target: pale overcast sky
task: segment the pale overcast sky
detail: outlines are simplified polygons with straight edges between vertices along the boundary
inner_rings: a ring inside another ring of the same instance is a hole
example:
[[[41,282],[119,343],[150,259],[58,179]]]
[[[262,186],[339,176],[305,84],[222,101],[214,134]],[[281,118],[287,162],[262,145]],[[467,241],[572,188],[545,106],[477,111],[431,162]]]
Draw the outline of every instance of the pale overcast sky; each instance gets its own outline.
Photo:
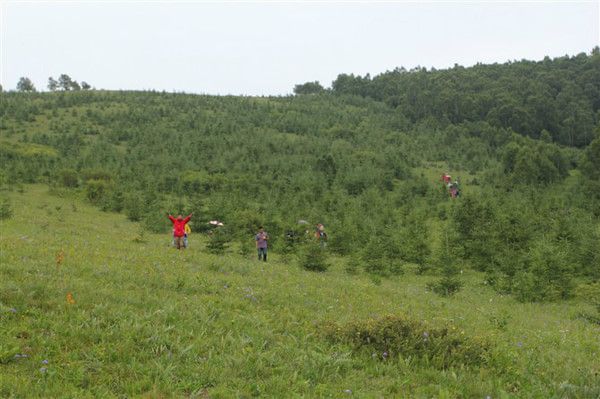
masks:
[[[553,57],[588,52],[600,42],[600,16],[599,1],[547,1],[525,2],[457,1],[447,2],[363,1],[224,1],[34,1],[0,0],[1,19],[0,80],[4,89],[14,89],[20,76],[28,76],[39,90],[46,90],[48,77],[65,73],[79,81],[86,81],[96,88],[141,90],[150,89],[214,94],[281,95],[291,93],[294,84],[317,80],[328,87],[339,73],[376,74],[402,66],[408,69],[417,66],[443,68],[458,64],[468,66],[479,62],[490,63],[524,59],[540,60],[546,55]]]

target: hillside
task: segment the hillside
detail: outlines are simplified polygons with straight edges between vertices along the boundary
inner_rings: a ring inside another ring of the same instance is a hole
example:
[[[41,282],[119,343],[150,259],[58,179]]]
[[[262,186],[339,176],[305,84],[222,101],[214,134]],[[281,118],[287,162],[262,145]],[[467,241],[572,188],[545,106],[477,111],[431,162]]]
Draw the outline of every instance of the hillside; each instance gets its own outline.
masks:
[[[598,328],[579,316],[594,310],[579,299],[549,304],[522,304],[489,288],[477,272],[463,271],[465,287],[451,299],[436,296],[425,287],[436,276],[418,276],[411,268],[402,276],[377,281],[364,274],[350,275],[343,271],[344,259],[335,257],[331,268],[323,274],[304,271],[293,261],[276,254],[266,265],[237,254],[235,246],[221,257],[205,253],[206,240],[202,234],[191,234],[191,248],[180,252],[170,248],[169,234],[140,234],[141,226],[118,214],[101,212],[64,190],[30,184],[17,191],[4,192],[12,205],[13,215],[1,223],[0,251],[0,397],[182,397],[215,398],[244,397],[557,397],[590,398],[600,396]],[[338,339],[356,322],[375,339],[383,337],[376,326],[393,328],[386,333],[390,340],[399,316],[411,322],[418,337],[431,338],[431,345],[412,346],[391,340],[384,353],[377,345],[356,346]],[[442,368],[439,357],[425,358],[438,344],[444,351],[451,342],[433,332],[446,325],[456,347],[444,357],[450,365]],[[464,358],[465,349],[474,353],[485,346],[484,359]],[[339,326],[338,334],[331,335],[331,322]]]
[[[0,396],[297,397],[598,397],[598,327],[600,316],[600,72],[599,55],[596,49],[588,55],[434,71],[398,69],[372,78],[340,75],[329,90],[314,82],[296,86],[297,95],[282,97],[207,96],[181,93],[87,90],[0,92]],[[191,248],[178,252],[169,247],[171,227],[165,214],[193,214]],[[269,232],[269,263],[256,263],[253,237],[260,225]],[[326,245],[315,242],[316,224],[323,223],[328,237]],[[225,225],[213,230],[207,221],[216,219]]]
[[[441,273],[445,265],[453,264],[444,274],[455,274],[458,268],[486,271],[486,280],[500,292],[512,294],[524,302],[569,299],[578,284],[592,283],[600,277],[600,237],[598,217],[600,213],[600,137],[581,148],[562,146],[547,134],[535,139],[482,119],[451,123],[446,119],[427,118],[411,121],[404,108],[368,98],[336,92],[273,98],[205,96],[148,92],[71,91],[47,93],[3,93],[0,105],[0,163],[0,183],[8,185],[40,182],[77,191],[102,210],[122,212],[132,221],[140,221],[148,232],[166,232],[169,227],[162,214],[196,212],[196,229],[205,230],[207,220],[219,219],[226,224],[226,240],[239,242],[264,224],[271,233],[273,250],[296,252],[295,243],[285,242],[286,233],[298,231],[298,219],[327,225],[331,253],[353,257],[365,272],[385,277],[399,272],[410,263]],[[440,180],[443,172],[449,172],[461,187],[462,198],[453,201]],[[508,65],[507,71],[506,80],[516,75]],[[443,233],[445,246],[437,245]]]

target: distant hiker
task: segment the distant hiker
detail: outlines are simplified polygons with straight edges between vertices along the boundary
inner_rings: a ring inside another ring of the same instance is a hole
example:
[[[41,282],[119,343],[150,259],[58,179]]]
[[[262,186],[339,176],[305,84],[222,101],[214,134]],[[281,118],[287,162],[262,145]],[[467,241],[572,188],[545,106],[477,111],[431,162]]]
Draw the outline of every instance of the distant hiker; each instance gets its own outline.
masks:
[[[447,185],[451,183],[451,177],[448,172],[447,172],[442,175],[442,181],[443,181],[445,185]]]
[[[176,218],[171,215],[167,213],[168,218],[170,219],[173,224],[173,232],[176,249],[180,249],[184,243],[185,229],[185,225],[188,223],[192,216],[192,213],[185,218],[180,215]]]
[[[449,191],[451,198],[456,198],[457,196],[457,188],[454,183],[450,184],[449,185]]]
[[[317,224],[316,227],[315,236],[317,240],[322,248],[326,246],[327,237],[327,233],[324,230],[324,225],[322,224]]]
[[[460,186],[458,178],[458,176],[455,181],[454,181],[452,185],[454,190],[454,198],[456,198],[460,196]]]
[[[191,227],[190,229],[189,223],[186,223],[184,227],[184,234],[183,243],[185,248],[189,247],[188,246],[188,236],[191,232]]]
[[[259,232],[255,235],[256,246],[258,254],[258,260],[260,261],[262,256],[262,260],[266,262],[267,260],[267,242],[269,238],[267,233],[265,232],[263,226],[259,227]]]

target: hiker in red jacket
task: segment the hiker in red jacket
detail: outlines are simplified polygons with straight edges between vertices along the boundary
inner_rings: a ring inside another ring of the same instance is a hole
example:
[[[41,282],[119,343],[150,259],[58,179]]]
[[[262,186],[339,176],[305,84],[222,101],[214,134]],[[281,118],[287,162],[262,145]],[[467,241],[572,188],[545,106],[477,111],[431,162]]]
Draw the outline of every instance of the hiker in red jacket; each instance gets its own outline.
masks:
[[[167,213],[168,217],[173,224],[173,234],[176,248],[181,250],[185,233],[185,225],[188,223],[192,216],[192,213],[185,218],[180,215],[176,218],[171,215]]]

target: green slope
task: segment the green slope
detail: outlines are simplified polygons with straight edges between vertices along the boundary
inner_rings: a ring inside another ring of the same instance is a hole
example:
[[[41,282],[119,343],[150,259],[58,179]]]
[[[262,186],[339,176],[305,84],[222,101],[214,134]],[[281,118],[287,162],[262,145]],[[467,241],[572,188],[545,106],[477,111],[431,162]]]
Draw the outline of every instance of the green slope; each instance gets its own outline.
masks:
[[[140,228],[122,215],[101,212],[64,193],[51,194],[43,186],[27,186],[23,192],[7,192],[15,215],[1,223],[0,248],[0,397],[336,397],[573,397],[591,398],[600,396],[598,328],[577,316],[587,306],[577,300],[551,304],[522,304],[509,297],[499,295],[481,283],[481,276],[464,271],[465,288],[451,299],[441,298],[425,290],[433,276],[418,276],[410,272],[375,284],[368,276],[346,276],[342,259],[334,259],[332,268],[321,274],[308,272],[274,254],[266,265],[230,252],[221,257],[204,253],[205,238],[195,233],[190,237],[191,247],[181,253],[169,247],[169,235],[150,235],[136,241]],[[386,358],[368,349],[355,350],[347,344],[326,339],[320,331],[328,321],[341,325],[381,318],[385,315],[403,315],[411,321],[447,327],[470,342],[481,339],[491,342],[488,357],[484,365],[462,364],[445,370],[417,357],[395,354]],[[65,295],[72,293],[75,304],[69,304]]]

